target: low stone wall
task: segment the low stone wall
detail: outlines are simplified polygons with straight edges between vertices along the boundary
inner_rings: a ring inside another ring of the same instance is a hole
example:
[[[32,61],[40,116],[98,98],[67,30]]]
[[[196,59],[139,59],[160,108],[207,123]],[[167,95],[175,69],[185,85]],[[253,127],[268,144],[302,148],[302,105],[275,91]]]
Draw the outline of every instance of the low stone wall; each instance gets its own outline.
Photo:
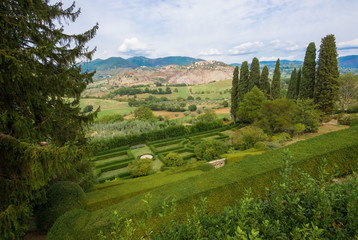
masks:
[[[226,161],[226,159],[224,158],[222,159],[220,159],[208,162],[208,163],[212,165],[216,168],[219,168],[225,165]]]

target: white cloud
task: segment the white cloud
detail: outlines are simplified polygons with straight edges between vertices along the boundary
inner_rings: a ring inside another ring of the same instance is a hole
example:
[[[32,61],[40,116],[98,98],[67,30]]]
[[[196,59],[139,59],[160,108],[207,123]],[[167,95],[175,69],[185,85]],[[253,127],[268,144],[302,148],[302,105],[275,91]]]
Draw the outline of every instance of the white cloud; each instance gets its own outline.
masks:
[[[133,38],[126,38],[123,43],[122,43],[118,49],[119,52],[124,53],[134,53],[138,52],[139,53],[143,53],[148,52],[147,45],[139,41],[136,37],[131,37]]]
[[[283,41],[278,40],[274,40],[269,43],[272,44],[274,49],[277,50],[290,51],[294,51],[301,50],[299,46],[293,41],[289,40]]]
[[[257,52],[258,50],[264,46],[263,42],[257,41],[253,42],[247,42],[234,47],[228,51],[231,55],[243,55]]]
[[[199,56],[215,56],[223,54],[218,49],[212,48],[207,51],[203,51],[199,52]]]
[[[337,45],[338,48],[345,49],[358,48],[358,38],[356,39],[348,41],[341,42],[340,41]]]
[[[281,60],[296,60],[295,57],[296,56],[290,55],[292,56],[284,57],[278,57],[274,56],[270,57],[261,57],[260,56],[259,61],[275,61],[279,58]]]

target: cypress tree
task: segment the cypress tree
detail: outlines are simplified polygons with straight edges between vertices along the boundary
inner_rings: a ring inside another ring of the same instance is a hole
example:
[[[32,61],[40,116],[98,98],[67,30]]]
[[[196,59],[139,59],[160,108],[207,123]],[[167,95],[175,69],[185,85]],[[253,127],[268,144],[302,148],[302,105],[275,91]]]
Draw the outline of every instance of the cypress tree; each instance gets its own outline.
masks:
[[[281,87],[280,80],[281,76],[280,67],[280,62],[279,58],[276,62],[275,67],[273,78],[271,85],[271,94],[274,99],[276,99],[280,98]]]
[[[239,68],[240,67],[236,66],[233,73],[232,87],[231,92],[231,105],[230,114],[235,124],[236,122],[238,107],[238,88],[239,80],[238,76]]]
[[[27,222],[34,205],[44,201],[44,187],[51,181],[57,178],[65,180],[67,179],[86,182],[86,175],[91,173],[89,160],[85,158],[86,126],[93,120],[94,114],[82,114],[79,103],[81,93],[91,81],[94,73],[81,72],[81,67],[75,62],[77,59],[90,60],[95,50],[88,50],[86,43],[93,38],[98,28],[98,24],[82,34],[65,34],[63,23],[74,22],[80,14],[80,10],[75,10],[74,2],[69,8],[63,8],[61,2],[50,5],[49,1],[39,0],[26,1],[20,0],[1,0],[0,9],[0,151],[0,239],[20,239],[26,230]]]
[[[238,86],[238,97],[240,103],[243,99],[245,94],[249,92],[249,71],[248,62],[246,61],[244,61],[241,66],[240,74],[240,78]]]
[[[269,70],[267,66],[265,65],[262,71],[260,79],[260,87],[259,89],[266,95],[270,94],[270,85],[268,75],[269,77]]]
[[[298,73],[297,74],[297,96],[299,96],[300,92],[300,88],[302,77],[302,70],[300,66]]]
[[[250,67],[249,82],[249,92],[255,86],[257,86],[259,89],[260,75],[260,68],[259,61],[256,57],[254,58],[253,59]]]
[[[326,37],[322,38],[319,55],[318,61],[317,76],[317,82],[315,88],[315,102],[320,110],[327,114],[331,114],[333,111],[335,102],[338,98],[339,84],[338,80],[339,76],[336,44],[334,35],[327,35]]]
[[[314,97],[314,92],[316,73],[316,50],[315,43],[311,42],[308,46],[306,50],[303,66],[302,71],[302,77],[300,82],[299,93],[299,98],[302,99],[313,99]]]
[[[290,80],[286,97],[289,99],[297,99],[297,92],[298,94],[297,87],[297,71],[295,67],[293,71],[292,71]]]

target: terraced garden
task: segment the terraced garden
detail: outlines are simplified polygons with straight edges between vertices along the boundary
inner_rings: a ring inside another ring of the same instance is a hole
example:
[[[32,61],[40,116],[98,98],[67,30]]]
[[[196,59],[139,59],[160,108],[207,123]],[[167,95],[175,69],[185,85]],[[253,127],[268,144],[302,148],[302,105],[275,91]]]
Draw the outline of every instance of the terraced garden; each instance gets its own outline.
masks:
[[[187,136],[182,136],[177,138],[165,139],[154,141],[147,141],[146,143],[132,146],[126,146],[115,148],[110,150],[97,153],[93,160],[97,177],[99,182],[104,182],[107,180],[112,180],[116,178],[126,179],[131,178],[127,168],[128,164],[135,159],[147,154],[153,156],[153,170],[156,171],[160,170],[165,163],[164,158],[169,152],[175,152],[182,156],[185,163],[187,163],[190,159],[192,163],[197,161],[194,152],[194,148],[197,143],[204,140],[214,139],[217,140],[227,140],[229,136],[217,130],[213,130],[204,132]]]

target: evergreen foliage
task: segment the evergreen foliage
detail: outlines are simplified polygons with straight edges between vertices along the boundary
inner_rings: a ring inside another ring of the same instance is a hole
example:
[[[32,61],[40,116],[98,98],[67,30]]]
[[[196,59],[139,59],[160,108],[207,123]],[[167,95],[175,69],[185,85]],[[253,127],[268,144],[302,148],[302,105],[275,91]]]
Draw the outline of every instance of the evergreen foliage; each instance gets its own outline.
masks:
[[[219,156],[227,151],[227,144],[221,141],[217,140],[205,140],[207,141],[202,141],[202,142],[195,146],[194,151],[197,158],[201,160],[209,161],[214,160],[219,158]]]
[[[317,82],[315,86],[315,102],[320,110],[326,114],[331,114],[334,109],[336,100],[338,100],[339,83],[338,80],[339,76],[337,55],[337,50],[334,35],[328,35],[322,39],[321,43],[319,56],[318,60],[317,75]]]
[[[258,119],[262,104],[266,99],[265,95],[255,86],[249,93],[245,94],[244,98],[242,102],[240,102],[238,113],[238,120],[243,123],[252,123],[256,120]]]
[[[183,159],[179,154],[174,152],[171,152],[169,153],[165,156],[164,161],[167,166],[180,166],[184,164]]]
[[[270,85],[268,75],[269,77],[269,70],[267,66],[265,65],[263,69],[261,74],[259,88],[265,95],[269,95],[270,93]]]
[[[232,87],[231,92],[231,103],[230,114],[235,124],[236,122],[236,120],[237,116],[236,116],[238,108],[238,91],[239,77],[238,79],[239,68],[240,67],[236,66],[233,73]]]
[[[36,223],[39,230],[44,231],[48,231],[58,217],[59,217],[66,212],[75,209],[80,209],[84,208],[87,202],[86,195],[82,189],[78,184],[68,181],[61,181],[56,183],[50,187],[46,194],[47,200],[45,204],[40,206],[36,213]]]
[[[300,84],[300,89],[299,98],[302,99],[306,99],[308,98],[313,99],[314,97],[314,91],[316,75],[316,49],[315,44],[316,43],[312,42],[307,47],[303,65],[302,70],[302,78]]]
[[[358,95],[358,76],[353,74],[354,73],[348,73],[339,77],[340,88],[339,89],[339,100],[341,107],[344,111],[347,111]]]
[[[248,91],[252,91],[251,90],[254,86],[258,86],[256,87],[260,88],[259,84],[260,82],[260,69],[259,60],[255,57],[254,57],[251,64],[250,69],[249,78],[248,83],[249,81],[249,86]]]
[[[297,74],[297,82],[298,94],[298,98],[300,94],[299,95],[300,91],[300,87],[302,78],[302,71],[301,67],[300,67]]]
[[[82,34],[65,34],[64,29],[64,23],[74,22],[80,14],[80,10],[75,10],[74,2],[69,8],[64,9],[61,2],[50,5],[49,1],[35,0],[31,1],[5,0],[1,2],[0,21],[0,136],[0,190],[1,194],[0,203],[0,239],[7,239],[21,238],[27,226],[27,217],[31,214],[33,205],[42,202],[44,198],[43,189],[49,182],[57,177],[86,182],[90,165],[84,158],[86,150],[81,148],[87,141],[85,134],[86,125],[92,121],[95,114],[82,114],[79,105],[80,94],[92,80],[93,73],[81,72],[81,66],[75,63],[77,59],[90,60],[94,50],[90,51],[86,45],[89,40],[93,38],[98,28],[98,24]],[[34,145],[40,142],[44,147]]]
[[[289,99],[297,99],[298,95],[298,78],[296,69],[295,67],[293,71],[292,71],[290,80],[288,88],[287,95],[286,97]]]
[[[274,99],[277,99],[281,97],[281,79],[280,64],[280,60],[279,58],[276,62],[273,78],[271,85],[271,94]]]
[[[238,86],[238,98],[240,103],[243,99],[245,94],[249,92],[248,87],[249,89],[249,69],[248,62],[246,61],[244,61],[241,66],[239,83]]]
[[[295,103],[291,100],[283,98],[281,99],[276,99],[272,101],[265,101],[262,106],[260,114],[260,119],[259,124],[262,129],[266,132],[271,134],[281,132],[293,132],[294,119],[295,109],[296,108]]]

